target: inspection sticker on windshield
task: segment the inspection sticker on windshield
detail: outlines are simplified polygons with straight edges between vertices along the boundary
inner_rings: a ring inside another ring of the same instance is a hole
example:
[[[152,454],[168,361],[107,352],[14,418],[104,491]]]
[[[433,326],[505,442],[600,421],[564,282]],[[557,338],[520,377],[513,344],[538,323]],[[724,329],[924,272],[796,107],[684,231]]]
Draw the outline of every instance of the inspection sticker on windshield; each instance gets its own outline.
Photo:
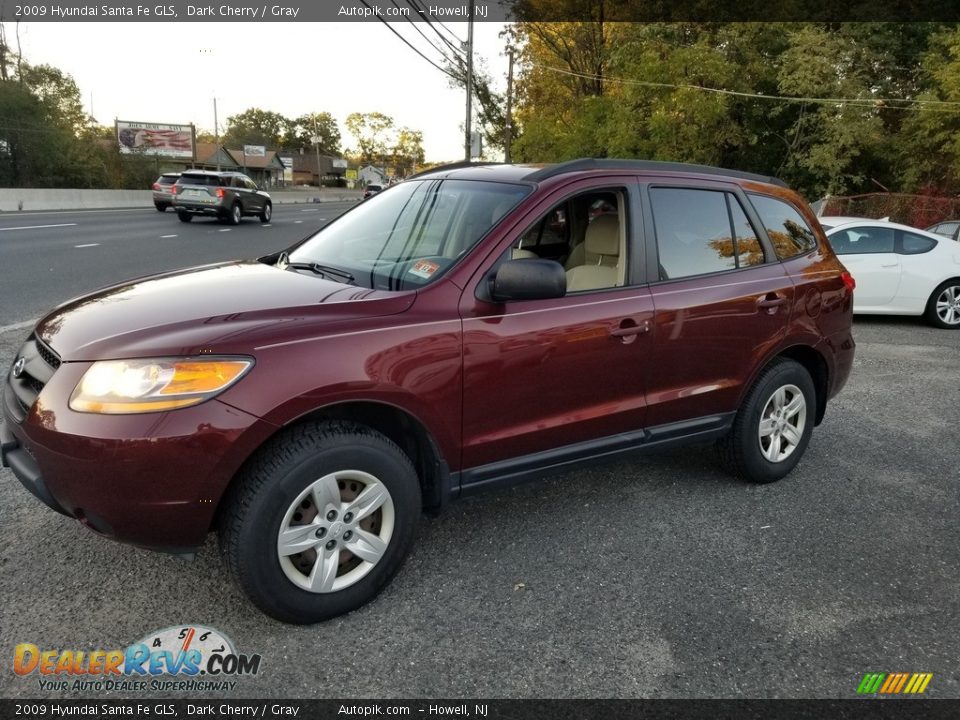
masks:
[[[433,262],[425,260],[420,260],[408,271],[409,273],[428,280],[439,268],[439,265]]]

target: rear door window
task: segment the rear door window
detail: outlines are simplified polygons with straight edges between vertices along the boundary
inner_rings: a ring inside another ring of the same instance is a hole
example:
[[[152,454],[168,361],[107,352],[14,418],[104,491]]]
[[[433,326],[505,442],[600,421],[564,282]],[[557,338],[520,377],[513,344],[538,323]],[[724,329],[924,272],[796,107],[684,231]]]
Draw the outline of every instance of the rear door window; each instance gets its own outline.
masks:
[[[800,213],[791,205],[786,202],[770,196],[755,194],[748,195],[766,229],[768,235],[773,245],[778,258],[782,260],[804,254],[816,249],[816,240],[814,234]]]
[[[655,187],[650,189],[650,194],[659,258],[659,275],[661,280],[681,278],[725,271],[761,264],[766,260],[757,234],[736,197],[728,192],[704,189]]]

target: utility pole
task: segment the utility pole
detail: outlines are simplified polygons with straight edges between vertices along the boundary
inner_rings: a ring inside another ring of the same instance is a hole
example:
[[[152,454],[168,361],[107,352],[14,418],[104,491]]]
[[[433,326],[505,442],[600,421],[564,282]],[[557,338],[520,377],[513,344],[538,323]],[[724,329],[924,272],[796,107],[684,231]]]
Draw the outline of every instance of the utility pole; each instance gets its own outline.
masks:
[[[472,109],[473,73],[473,27],[474,9],[473,0],[468,0],[469,4],[468,23],[467,54],[466,101],[465,134],[465,159],[468,163],[471,159],[471,121]]]
[[[216,98],[214,96],[213,101],[214,115],[215,153],[217,160],[217,171],[221,171],[220,154],[220,146],[218,125],[217,106]]]
[[[318,181],[318,191],[322,190],[320,159],[320,142],[321,138],[320,136],[316,117],[314,117],[314,123],[315,135],[313,139],[315,141],[316,157]]]
[[[511,160],[512,124],[512,90],[513,80],[514,50],[512,46],[508,48],[508,60],[509,58],[506,103],[506,109],[504,143],[505,150],[504,157],[504,162],[510,164]]]

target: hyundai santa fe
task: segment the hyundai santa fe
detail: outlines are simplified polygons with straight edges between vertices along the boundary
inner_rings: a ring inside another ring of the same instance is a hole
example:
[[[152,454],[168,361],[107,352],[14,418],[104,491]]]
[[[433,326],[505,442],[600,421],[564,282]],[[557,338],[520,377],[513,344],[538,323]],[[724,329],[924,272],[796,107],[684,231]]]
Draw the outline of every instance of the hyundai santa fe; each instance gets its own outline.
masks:
[[[777,179],[707,167],[638,161],[582,160],[551,166],[470,166],[433,169],[368,200],[291,248],[254,260],[221,263],[137,279],[62,304],[39,322],[16,356],[3,387],[2,460],[27,489],[48,506],[106,537],[171,552],[191,553],[215,530],[226,562],[254,604],[284,622],[311,623],[358,608],[386,585],[411,547],[421,512],[435,512],[453,499],[597,460],[631,454],[639,465],[645,449],[715,441],[722,461],[745,481],[763,483],[783,478],[798,464],[832,397],[848,379],[854,352],[851,324],[853,281],[832,251],[808,206]]]

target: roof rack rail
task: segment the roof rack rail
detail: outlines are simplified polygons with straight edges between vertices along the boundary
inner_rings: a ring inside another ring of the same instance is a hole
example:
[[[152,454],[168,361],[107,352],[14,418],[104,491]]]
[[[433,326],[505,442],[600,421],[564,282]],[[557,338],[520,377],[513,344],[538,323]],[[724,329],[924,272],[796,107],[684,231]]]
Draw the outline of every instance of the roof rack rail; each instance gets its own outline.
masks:
[[[505,163],[485,161],[462,161],[432,167],[409,176],[405,179],[413,179],[431,173],[443,171],[450,171],[464,168],[489,166],[496,165],[502,165]]]
[[[598,169],[695,173],[734,177],[777,185],[783,187],[788,187],[783,181],[775,177],[702,165],[684,163],[643,160],[599,158],[582,158],[547,166],[523,178],[528,181],[537,182],[565,173]]]

